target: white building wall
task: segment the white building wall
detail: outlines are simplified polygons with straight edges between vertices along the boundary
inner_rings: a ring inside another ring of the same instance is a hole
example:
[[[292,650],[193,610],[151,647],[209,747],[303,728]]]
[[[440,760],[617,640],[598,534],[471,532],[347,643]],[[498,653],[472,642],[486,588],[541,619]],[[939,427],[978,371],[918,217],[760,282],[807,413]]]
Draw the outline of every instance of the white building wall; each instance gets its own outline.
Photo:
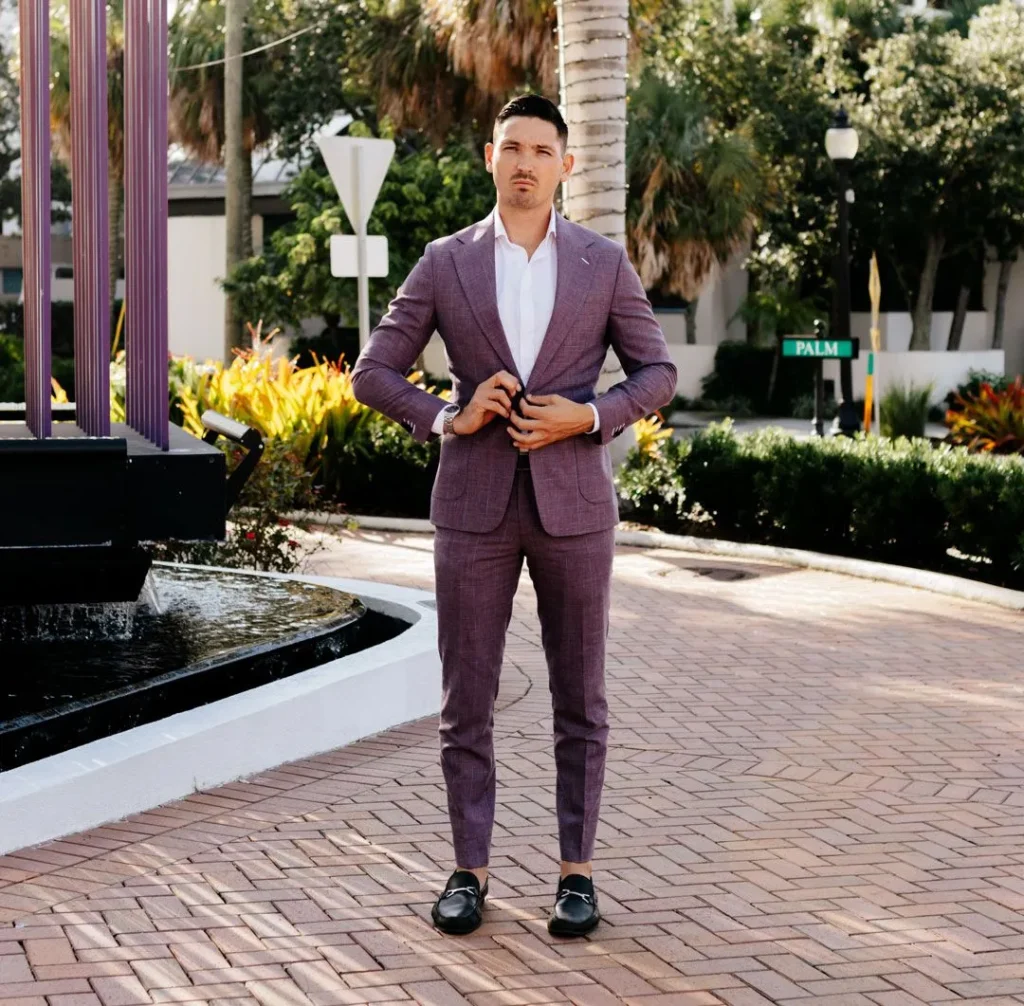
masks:
[[[1011,272],[1010,282],[1007,293],[1005,326],[1003,343],[1006,356],[1006,373],[1010,375],[1024,374],[1024,251],[1023,249]],[[986,345],[990,346],[994,323],[994,311],[997,292],[999,267],[998,263],[990,263],[986,270],[984,294],[984,303],[989,308],[986,329],[987,340]]]
[[[199,361],[223,358],[225,295],[219,284],[225,273],[226,245],[224,216],[171,216],[168,221],[168,272],[169,348],[172,355],[188,355]],[[262,247],[262,216],[253,217],[253,244],[257,249]]]
[[[223,355],[225,298],[218,281],[225,273],[226,242],[224,216],[173,216],[168,220],[168,274],[169,346],[171,354],[191,356],[197,360],[221,359]]]

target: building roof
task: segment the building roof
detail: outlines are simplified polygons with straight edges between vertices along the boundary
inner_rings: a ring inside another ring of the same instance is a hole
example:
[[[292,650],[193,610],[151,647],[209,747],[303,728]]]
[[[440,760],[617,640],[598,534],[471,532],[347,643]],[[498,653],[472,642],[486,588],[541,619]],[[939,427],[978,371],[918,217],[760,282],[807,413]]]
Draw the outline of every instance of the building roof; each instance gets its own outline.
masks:
[[[223,164],[212,164],[189,156],[181,146],[172,144],[168,151],[168,199],[223,199],[225,194],[225,170]],[[288,161],[275,157],[268,151],[257,151],[253,158],[253,196],[278,196],[291,180],[308,164],[317,139],[321,136],[333,136],[344,130],[353,120],[349,114],[339,112],[320,130],[312,137],[305,155]]]

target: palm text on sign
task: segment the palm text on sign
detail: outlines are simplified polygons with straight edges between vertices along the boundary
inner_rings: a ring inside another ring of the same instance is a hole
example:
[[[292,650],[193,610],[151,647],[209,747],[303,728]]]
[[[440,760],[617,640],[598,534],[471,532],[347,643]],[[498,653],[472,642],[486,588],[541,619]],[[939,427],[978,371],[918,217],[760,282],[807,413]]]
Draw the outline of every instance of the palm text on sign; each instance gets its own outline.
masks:
[[[859,339],[842,340],[809,338],[784,338],[782,348],[782,356],[787,357],[798,357],[828,359],[856,359],[859,355]]]

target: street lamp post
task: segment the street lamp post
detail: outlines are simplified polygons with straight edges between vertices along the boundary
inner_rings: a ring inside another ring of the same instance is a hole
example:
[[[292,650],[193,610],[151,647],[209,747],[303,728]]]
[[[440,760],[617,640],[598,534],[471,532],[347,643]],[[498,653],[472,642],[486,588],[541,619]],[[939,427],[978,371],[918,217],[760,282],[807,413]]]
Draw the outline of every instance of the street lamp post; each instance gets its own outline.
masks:
[[[846,340],[851,339],[850,326],[851,311],[849,263],[849,204],[853,202],[854,194],[849,185],[849,167],[858,150],[859,140],[856,130],[850,126],[845,110],[840,109],[837,113],[832,127],[827,130],[825,141],[826,150],[836,167],[838,184],[839,246],[836,269],[835,308],[836,329],[834,338]],[[836,427],[841,434],[850,435],[861,429],[861,423],[853,402],[852,365],[851,360],[843,359],[840,363],[841,400],[836,419]]]

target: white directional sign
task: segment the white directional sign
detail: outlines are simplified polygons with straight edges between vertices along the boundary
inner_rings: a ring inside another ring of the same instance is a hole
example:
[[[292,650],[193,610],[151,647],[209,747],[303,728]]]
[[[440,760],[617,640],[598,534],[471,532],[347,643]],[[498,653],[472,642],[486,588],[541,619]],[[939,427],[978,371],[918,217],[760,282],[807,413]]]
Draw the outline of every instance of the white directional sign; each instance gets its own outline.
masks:
[[[366,226],[394,153],[394,141],[371,138],[327,136],[319,138],[318,145],[354,231],[355,236],[334,236],[331,243],[331,260],[332,276],[356,276],[358,284],[358,299],[360,348],[369,340],[369,310],[368,277],[387,275],[387,243],[384,237],[367,237]],[[350,242],[354,242],[354,272],[351,264],[353,260]]]
[[[331,274],[337,277],[358,277],[358,238],[354,235],[333,235],[330,242]],[[365,273],[369,277],[385,277],[388,273],[388,240],[385,236],[371,235],[366,237],[367,268]]]
[[[321,152],[353,229],[365,228],[394,154],[395,146],[393,141],[383,139],[329,136],[319,138],[318,142]],[[356,182],[356,165],[358,159],[358,186]]]

